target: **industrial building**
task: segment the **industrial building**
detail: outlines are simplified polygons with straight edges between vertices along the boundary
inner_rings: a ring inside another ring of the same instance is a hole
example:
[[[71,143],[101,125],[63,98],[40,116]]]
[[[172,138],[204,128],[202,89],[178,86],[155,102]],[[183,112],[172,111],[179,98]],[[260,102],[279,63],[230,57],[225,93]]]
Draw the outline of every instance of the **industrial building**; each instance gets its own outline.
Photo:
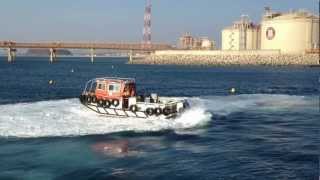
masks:
[[[231,27],[223,28],[222,35],[222,50],[277,50],[284,54],[302,54],[310,52],[318,52],[320,47],[319,40],[319,16],[316,16],[306,11],[301,10],[297,11],[292,11],[285,13],[272,12],[270,8],[266,8],[260,25],[257,25],[251,22],[247,16],[242,16],[240,21],[235,22]]]
[[[210,41],[209,38],[206,37],[196,38],[190,35],[190,33],[186,33],[181,37],[179,39],[178,46],[180,49],[189,50],[211,50],[215,49],[215,43],[214,41]]]
[[[249,17],[245,15],[242,15],[240,21],[236,21],[233,25],[222,30],[222,50],[255,50],[260,48],[260,27],[259,25],[255,25],[254,23],[250,21]]]

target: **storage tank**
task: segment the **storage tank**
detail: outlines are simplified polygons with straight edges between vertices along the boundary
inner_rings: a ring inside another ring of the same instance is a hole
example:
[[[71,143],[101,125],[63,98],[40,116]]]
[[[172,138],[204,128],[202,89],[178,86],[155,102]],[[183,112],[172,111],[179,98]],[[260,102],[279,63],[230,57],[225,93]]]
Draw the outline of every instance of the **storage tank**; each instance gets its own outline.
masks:
[[[248,16],[242,14],[241,19],[241,20],[234,23],[233,26],[228,27],[222,30],[222,49],[225,50],[255,50],[259,48],[260,40],[260,26],[258,26],[253,23],[249,20]]]
[[[307,50],[319,48],[319,17],[315,16],[308,12],[304,11],[298,11],[286,13],[285,14],[279,13],[274,13],[269,10],[265,14],[262,21],[261,26],[261,49],[266,50],[274,50],[276,49],[281,51],[281,53],[297,54],[301,54],[306,52]]]
[[[240,48],[239,44],[239,40],[240,34],[238,29],[231,27],[229,27],[222,30],[222,50],[239,50]]]
[[[260,36],[261,36],[260,31],[261,33],[260,29],[260,26],[255,26],[255,27],[247,29],[246,46],[246,50],[255,50],[260,49],[260,43],[261,45]]]

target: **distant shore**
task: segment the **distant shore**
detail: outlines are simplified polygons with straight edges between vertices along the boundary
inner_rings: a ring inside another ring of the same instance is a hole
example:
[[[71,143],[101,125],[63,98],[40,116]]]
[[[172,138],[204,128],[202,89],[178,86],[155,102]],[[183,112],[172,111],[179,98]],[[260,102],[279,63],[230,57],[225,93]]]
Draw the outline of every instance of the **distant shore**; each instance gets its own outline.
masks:
[[[135,64],[155,64],[164,65],[168,64],[177,65],[188,65],[211,66],[220,66],[235,65],[254,65],[277,66],[285,66],[289,65],[298,66],[319,66],[319,54],[282,54],[275,52],[253,52],[255,51],[238,53],[232,52],[209,52],[209,51],[201,53],[200,51],[188,52],[189,51],[182,52],[178,52],[171,51],[169,52],[161,52],[152,54],[144,58],[134,59],[132,63]]]

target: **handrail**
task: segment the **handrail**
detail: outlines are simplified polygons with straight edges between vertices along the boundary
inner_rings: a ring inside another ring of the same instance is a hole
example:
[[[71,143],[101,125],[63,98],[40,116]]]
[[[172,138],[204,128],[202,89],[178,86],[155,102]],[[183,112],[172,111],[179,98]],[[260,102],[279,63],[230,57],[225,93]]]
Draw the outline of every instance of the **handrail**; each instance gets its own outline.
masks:
[[[128,78],[114,77],[102,77],[98,78],[91,79],[93,80],[117,80],[126,81],[135,82],[135,78]]]
[[[86,92],[91,92],[93,87],[92,87],[95,81],[96,82],[100,80],[115,80],[126,81],[130,82],[135,83],[135,79],[133,78],[128,78],[112,77],[102,77],[100,78],[95,78],[88,81],[87,81],[84,89],[82,93],[83,94],[88,93]],[[90,85],[90,89],[89,87]]]

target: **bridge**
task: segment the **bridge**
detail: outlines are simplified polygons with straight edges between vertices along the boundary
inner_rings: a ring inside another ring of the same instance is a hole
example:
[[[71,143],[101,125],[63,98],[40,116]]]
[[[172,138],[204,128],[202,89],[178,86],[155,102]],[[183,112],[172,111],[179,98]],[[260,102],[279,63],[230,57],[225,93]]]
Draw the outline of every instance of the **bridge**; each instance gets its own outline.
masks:
[[[158,50],[167,50],[174,49],[173,47],[167,44],[157,44],[135,43],[87,43],[65,42],[24,42],[4,41],[0,41],[0,48],[4,48],[7,49],[8,58],[8,62],[12,62],[15,60],[16,54],[17,49],[22,49],[26,48],[30,49],[34,48],[35,49],[49,49],[50,53],[48,54],[50,58],[50,62],[54,62],[57,56],[56,49],[86,49],[90,50],[91,63],[94,61],[95,54],[95,50],[98,49],[121,50],[130,50],[130,61],[132,61],[133,50],[134,51],[152,52]]]

